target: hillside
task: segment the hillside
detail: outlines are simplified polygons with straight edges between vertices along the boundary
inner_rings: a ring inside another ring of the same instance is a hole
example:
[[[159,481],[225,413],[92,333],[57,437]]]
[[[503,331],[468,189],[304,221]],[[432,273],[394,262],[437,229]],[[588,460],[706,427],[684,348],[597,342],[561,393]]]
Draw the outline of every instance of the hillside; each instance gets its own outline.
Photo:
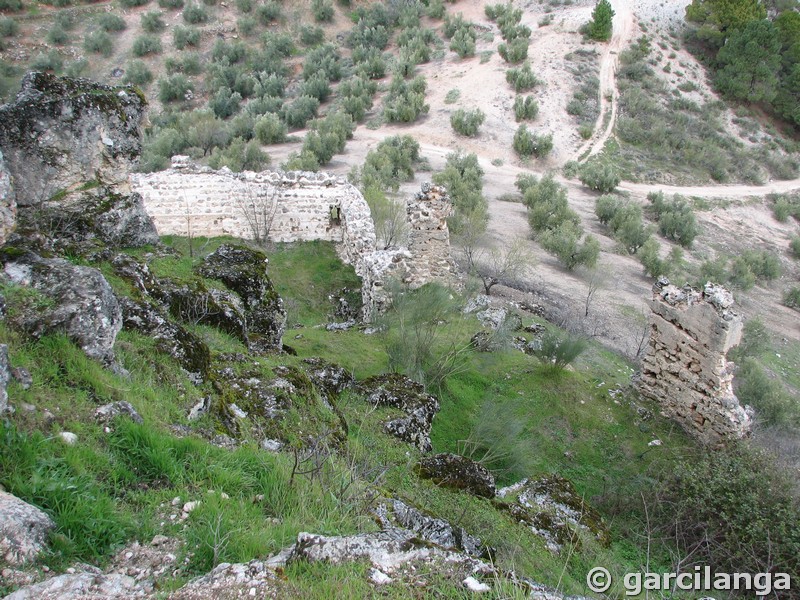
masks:
[[[580,30],[591,18],[595,1],[372,3],[131,0],[60,6],[0,0],[0,93],[9,103],[0,109],[1,264],[0,378],[9,408],[0,418],[0,512],[29,519],[31,538],[2,529],[0,591],[12,598],[425,597],[621,597],[624,574],[695,569],[800,574],[798,429],[800,425],[800,188],[797,134],[766,103],[728,103],[683,29],[684,3],[615,0],[609,41],[590,41]],[[136,171],[167,174],[173,154],[236,178],[246,193],[258,198],[259,170],[286,168],[286,197],[299,198],[310,171],[324,171],[315,196],[331,241],[276,242],[275,211],[261,224],[263,239],[235,239],[211,216],[197,189],[178,218],[187,235],[165,235]],[[383,281],[380,260],[426,272],[414,226],[446,232],[448,279]],[[745,420],[721,435],[696,405],[681,415],[687,387],[697,391],[727,420],[732,405]],[[641,359],[684,364],[664,368],[675,398],[646,398]],[[653,318],[663,300],[678,312],[697,303],[701,323],[675,321],[676,351],[659,355],[672,331]],[[333,200],[345,187],[367,216],[369,235],[353,243],[349,209]],[[614,583],[605,592],[591,589],[586,576],[597,565],[609,569]],[[426,190],[453,210],[438,226]],[[22,75],[29,68],[68,75],[30,75],[15,102]],[[366,246],[364,261],[341,249],[345,243]],[[361,305],[379,292],[383,313]],[[796,590],[777,589],[775,598],[795,598]]]

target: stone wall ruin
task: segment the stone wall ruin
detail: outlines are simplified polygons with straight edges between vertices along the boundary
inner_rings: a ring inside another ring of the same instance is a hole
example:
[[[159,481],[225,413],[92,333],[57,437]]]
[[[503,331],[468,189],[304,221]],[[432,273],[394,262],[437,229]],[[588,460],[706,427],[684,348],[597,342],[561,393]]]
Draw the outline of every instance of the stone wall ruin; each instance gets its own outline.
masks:
[[[365,256],[362,290],[364,321],[370,321],[375,314],[383,311],[390,299],[389,293],[385,286],[388,281],[393,279],[413,289],[434,281],[447,285],[457,284],[456,268],[450,252],[449,231],[446,219],[453,213],[453,206],[445,187],[424,183],[420,191],[406,202],[407,223],[409,230],[407,247],[379,250]]]
[[[375,250],[375,231],[368,206],[359,191],[344,178],[323,173],[297,172],[233,172],[226,168],[215,170],[192,163],[185,156],[175,156],[170,169],[156,173],[131,175],[131,185],[144,199],[147,210],[161,235],[204,236],[228,235],[248,239],[262,238],[277,242],[324,240],[335,243],[342,259],[359,270],[363,255]]]
[[[752,425],[750,413],[740,405],[732,389],[733,363],[727,361],[727,351],[740,343],[743,327],[742,317],[731,309],[734,301],[730,291],[709,282],[701,292],[690,287],[678,288],[662,277],[653,287],[653,296],[649,303],[651,308],[650,323],[650,338],[638,378],[637,385],[642,394],[658,401],[667,415],[675,419],[691,434],[707,445],[720,446],[727,439],[744,437],[749,434]]]
[[[187,156],[175,156],[169,170],[147,174],[130,174],[131,188],[143,197],[146,208],[161,235],[206,236],[230,235],[247,239],[263,238],[276,242],[287,242],[321,240],[333,242],[342,260],[351,265],[362,279],[363,317],[366,322],[386,307],[389,297],[384,284],[390,279],[396,279],[413,289],[433,281],[449,284],[456,283],[456,268],[450,253],[449,233],[446,218],[452,214],[452,204],[445,188],[425,183],[420,192],[406,202],[409,241],[407,247],[376,251],[376,234],[369,207],[360,192],[344,178],[324,173],[267,171],[235,173],[225,168],[216,170],[191,163]]]

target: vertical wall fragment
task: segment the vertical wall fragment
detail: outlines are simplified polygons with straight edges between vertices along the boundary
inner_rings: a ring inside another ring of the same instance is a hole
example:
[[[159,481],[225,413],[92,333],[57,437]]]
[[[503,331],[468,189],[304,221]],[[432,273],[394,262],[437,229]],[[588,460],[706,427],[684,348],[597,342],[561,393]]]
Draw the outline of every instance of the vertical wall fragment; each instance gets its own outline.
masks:
[[[728,439],[748,436],[752,426],[751,415],[739,403],[732,389],[733,363],[727,361],[727,351],[740,343],[743,326],[742,317],[731,309],[734,303],[731,293],[723,287],[708,283],[701,292],[690,287],[678,288],[662,277],[653,287],[653,296],[649,303],[651,309],[650,322],[650,339],[637,381],[638,388],[642,394],[658,401],[667,415],[675,419],[690,433],[707,445],[720,446]]]

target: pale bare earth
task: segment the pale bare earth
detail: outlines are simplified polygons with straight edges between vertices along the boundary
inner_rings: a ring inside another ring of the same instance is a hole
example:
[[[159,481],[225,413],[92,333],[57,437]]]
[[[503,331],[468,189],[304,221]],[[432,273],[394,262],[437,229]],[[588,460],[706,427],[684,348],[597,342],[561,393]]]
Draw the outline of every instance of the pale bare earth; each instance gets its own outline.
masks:
[[[608,44],[583,44],[577,27],[589,20],[594,1],[582,0],[554,10],[553,24],[541,28],[537,24],[545,14],[543,3],[526,2],[523,20],[533,31],[529,54],[533,70],[545,83],[532,92],[540,102],[540,115],[531,127],[535,132],[554,133],[554,151],[546,161],[521,162],[510,147],[517,127],[512,111],[514,92],[505,81],[506,65],[495,50],[502,40],[497,27],[484,16],[485,0],[465,0],[453,8],[495,35],[492,42],[479,38],[476,57],[462,60],[449,50],[443,59],[418,67],[428,80],[430,114],[410,125],[384,125],[374,131],[360,125],[343,155],[337,156],[327,169],[343,174],[361,164],[367,152],[384,138],[401,133],[416,138],[433,171],[443,168],[447,154],[457,149],[476,154],[485,173],[484,190],[490,204],[489,245],[503,245],[517,237],[527,239],[538,262],[527,278],[527,284],[551,311],[570,316],[568,323],[593,335],[608,345],[629,355],[636,351],[652,283],[637,260],[614,252],[616,243],[593,215],[596,195],[576,182],[566,181],[571,207],[581,215],[585,229],[599,239],[603,250],[596,273],[569,272],[531,240],[524,205],[499,199],[516,194],[514,183],[519,172],[545,173],[576,157],[594,155],[612,135],[617,109],[615,74],[619,53],[642,34],[641,23],[656,42],[680,27],[687,1],[665,2],[658,0],[611,0],[616,13],[612,41]],[[790,237],[798,232],[795,223],[777,223],[763,198],[768,193],[800,189],[800,180],[770,182],[764,186],[700,186],[684,188],[624,183],[619,187],[634,201],[645,203],[648,192],[662,190],[666,193],[726,200],[711,203],[714,209],[696,213],[703,229],[688,259],[696,262],[719,251],[734,254],[744,248],[768,248],[779,253],[785,271],[781,279],[740,296],[738,304],[747,317],[759,314],[778,335],[800,341],[800,318],[779,302],[783,291],[798,280],[798,266],[787,254]],[[595,47],[600,55],[601,113],[593,137],[585,143],[577,134],[577,126],[564,109],[577,85],[566,71],[564,55],[581,47]],[[450,113],[459,108],[481,108],[487,116],[478,138],[466,138],[456,135],[449,123]],[[697,101],[713,96],[703,71],[686,51],[679,48],[672,59],[664,52],[659,58],[662,65],[671,60],[682,67],[697,86]],[[274,162],[282,162],[290,152],[299,149],[298,143],[268,148]],[[432,174],[424,172],[401,188],[401,194],[412,194]],[[592,281],[601,285],[591,305],[589,318],[584,318],[586,297]],[[461,92],[458,102],[445,104],[446,92],[455,88]],[[503,288],[498,292],[520,300],[526,295]],[[480,52],[494,50],[489,60],[481,65]],[[664,255],[671,245],[661,239]]]

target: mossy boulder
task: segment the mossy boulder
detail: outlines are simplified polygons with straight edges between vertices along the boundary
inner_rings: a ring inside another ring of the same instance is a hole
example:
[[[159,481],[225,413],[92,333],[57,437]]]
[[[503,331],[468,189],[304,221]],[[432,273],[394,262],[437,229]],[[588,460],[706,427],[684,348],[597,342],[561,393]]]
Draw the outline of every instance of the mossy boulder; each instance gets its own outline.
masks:
[[[264,440],[277,441],[282,446],[297,448],[309,446],[320,447],[339,447],[347,438],[347,425],[341,415],[334,410],[305,373],[301,369],[291,366],[278,366],[271,372],[254,360],[246,358],[234,363],[221,362],[215,365],[213,378],[215,391],[219,394],[213,409],[234,436],[241,436],[245,427]]]
[[[598,512],[585,501],[575,488],[571,481],[558,475],[552,474],[533,480],[525,480],[516,485],[499,492],[499,496],[510,496],[516,494],[516,502],[497,504],[508,511],[513,519],[530,527],[532,531],[543,538],[547,546],[552,552],[557,553],[565,546],[581,547],[581,534],[587,534],[595,538],[602,546],[610,545],[610,533]]]
[[[325,394],[326,398],[333,404],[338,397],[344,390],[352,387],[355,382],[354,378],[350,371],[339,365],[329,362],[317,357],[303,359],[302,364],[304,370],[309,378],[314,384],[318,390]]]
[[[22,207],[36,205],[63,192],[77,189],[90,181],[98,180],[112,185],[119,184],[126,186],[129,172],[141,153],[141,138],[140,129],[146,106],[144,96],[133,87],[111,87],[85,79],[59,77],[49,73],[32,72],[25,75],[15,101],[0,107],[0,144],[9,170],[14,178],[18,204]]]
[[[6,167],[2,152],[0,152],[0,246],[4,243],[8,236],[14,229],[16,222],[16,200],[11,175]]]
[[[484,546],[480,539],[470,534],[460,526],[455,526],[446,520],[437,517],[420,508],[414,506],[395,498],[380,501],[375,510],[376,519],[382,528],[399,527],[413,531],[422,539],[444,549],[462,552],[470,556],[489,559],[494,554],[494,549]]]
[[[22,297],[21,304],[8,313],[8,323],[37,339],[47,334],[63,333],[82,349],[86,355],[110,367],[116,367],[113,348],[117,335],[122,327],[122,316],[120,307],[110,285],[97,269],[84,266],[78,266],[59,258],[44,258],[30,252],[15,253],[12,248],[5,247],[0,255],[6,278],[11,282],[28,290]]]
[[[138,332],[153,337],[156,341],[156,347],[162,352],[174,358],[184,370],[200,379],[204,379],[208,377],[211,360],[210,350],[204,341],[178,324],[171,321],[166,313],[156,305],[146,300],[139,301],[121,296],[118,300],[122,309],[123,321],[123,326],[126,330]]]
[[[46,240],[45,245],[49,251],[72,255],[89,256],[104,251],[108,248],[136,247],[159,243],[159,237],[151,219],[145,210],[141,196],[137,193],[121,194],[111,187],[90,182],[91,188],[57,195],[34,206],[21,207],[17,224],[18,233],[28,236],[40,236]]]
[[[201,279],[197,278],[182,282],[166,278],[160,279],[155,277],[148,266],[125,254],[119,254],[111,261],[116,274],[129,282],[142,298],[149,298],[155,300],[174,318],[186,323],[212,326],[232,336],[249,346],[250,338],[242,301],[233,293],[222,290],[208,288]]]
[[[197,273],[203,277],[220,281],[229,289],[239,296],[243,304],[249,338],[248,347],[255,352],[267,352],[280,351],[282,347],[282,338],[286,325],[286,314],[282,300],[276,291],[267,273],[268,258],[264,253],[244,246],[225,244],[206,257],[197,269]]]
[[[415,467],[415,471],[420,477],[432,480],[439,485],[450,488],[465,491],[476,496],[487,498],[494,498],[496,491],[495,480],[491,472],[479,463],[467,457],[449,453],[442,453],[421,459]]]
[[[139,246],[158,242],[157,232],[138,194],[131,193],[128,176],[141,151],[140,127],[146,104],[140,92],[131,87],[110,87],[83,79],[76,79],[35,72],[26,75],[14,102],[0,107],[0,142],[6,167],[14,182],[18,230],[27,235],[39,234],[52,241],[54,250],[84,255],[96,251],[97,246]]]
[[[432,422],[440,407],[437,399],[426,392],[422,385],[401,374],[383,374],[363,381],[358,384],[358,389],[365,396],[365,400],[374,406],[391,407],[404,412],[405,416],[387,421],[384,425],[385,431],[391,435],[412,444],[422,451],[427,452],[431,451],[430,433]]]

